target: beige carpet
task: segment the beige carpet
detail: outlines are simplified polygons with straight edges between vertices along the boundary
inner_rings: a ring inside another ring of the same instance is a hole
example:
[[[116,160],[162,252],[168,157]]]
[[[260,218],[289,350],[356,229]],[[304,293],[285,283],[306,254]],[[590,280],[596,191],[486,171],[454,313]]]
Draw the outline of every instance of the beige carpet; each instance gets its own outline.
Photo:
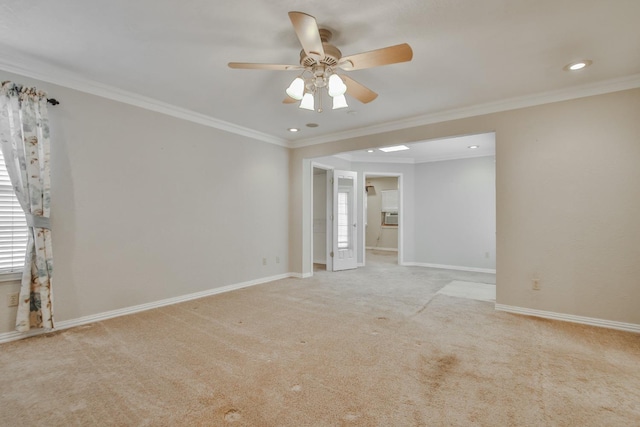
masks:
[[[289,279],[0,346],[0,426],[485,426],[640,426],[640,337],[634,334],[496,312],[492,303],[436,293],[451,281],[493,283],[493,275],[398,267],[386,254],[370,254],[367,268],[341,273],[317,271],[313,279]]]

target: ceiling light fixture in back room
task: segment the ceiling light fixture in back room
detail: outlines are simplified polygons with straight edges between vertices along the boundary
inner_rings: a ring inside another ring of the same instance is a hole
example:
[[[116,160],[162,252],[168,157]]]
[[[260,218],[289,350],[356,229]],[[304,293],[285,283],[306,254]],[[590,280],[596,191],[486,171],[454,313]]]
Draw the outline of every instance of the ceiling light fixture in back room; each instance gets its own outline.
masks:
[[[374,101],[378,94],[344,74],[337,74],[338,69],[345,71],[351,71],[410,61],[413,56],[412,48],[406,43],[344,57],[339,49],[330,43],[332,35],[331,31],[319,28],[314,17],[305,13],[292,11],[288,15],[303,49],[300,53],[300,65],[290,65],[230,62],[228,66],[235,69],[256,69],[289,71],[297,70],[301,72],[285,91],[287,96],[282,103],[293,103],[300,101],[299,108],[323,112],[322,95],[325,90],[332,101],[332,109],[339,109],[348,107],[345,93],[363,103]]]

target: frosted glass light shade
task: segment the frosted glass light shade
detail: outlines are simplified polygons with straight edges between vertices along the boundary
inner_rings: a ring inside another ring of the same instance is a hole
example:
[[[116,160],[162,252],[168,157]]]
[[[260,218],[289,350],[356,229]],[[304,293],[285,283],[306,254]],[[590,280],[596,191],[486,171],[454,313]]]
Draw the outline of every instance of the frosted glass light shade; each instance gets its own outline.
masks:
[[[292,98],[296,100],[301,100],[303,97],[305,84],[303,78],[297,77],[290,85],[286,90],[287,95]]]
[[[314,98],[312,93],[306,92],[308,93],[305,93],[300,104],[299,108],[304,109],[310,110],[314,111]]]
[[[338,95],[333,97],[333,109],[337,109],[344,108],[348,107],[345,96],[343,95]]]
[[[331,97],[342,95],[346,92],[347,88],[341,78],[337,74],[333,74],[329,77],[328,86],[328,92]]]

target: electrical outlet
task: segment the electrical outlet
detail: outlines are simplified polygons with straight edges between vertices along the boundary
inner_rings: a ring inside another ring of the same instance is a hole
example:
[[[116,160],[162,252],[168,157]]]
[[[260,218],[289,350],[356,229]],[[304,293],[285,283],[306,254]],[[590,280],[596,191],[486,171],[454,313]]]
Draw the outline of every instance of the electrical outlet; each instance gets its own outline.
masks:
[[[485,252],[485,258],[489,259],[490,257],[490,252]]]
[[[277,256],[276,255],[275,260],[278,265],[280,263],[280,259],[279,256]]]
[[[267,265],[267,258],[263,258],[262,261],[262,265],[265,266]]]
[[[539,290],[541,289],[540,284],[540,280],[538,279],[533,279],[532,284],[532,289],[535,290]]]
[[[19,302],[19,293],[15,292],[17,293],[11,293],[7,295],[7,306],[9,307],[13,307],[18,306]]]

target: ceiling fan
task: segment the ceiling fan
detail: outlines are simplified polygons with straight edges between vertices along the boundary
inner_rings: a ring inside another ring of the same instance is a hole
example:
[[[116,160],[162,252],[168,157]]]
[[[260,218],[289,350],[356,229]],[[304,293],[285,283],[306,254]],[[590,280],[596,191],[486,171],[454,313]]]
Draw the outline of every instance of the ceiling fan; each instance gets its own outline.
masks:
[[[292,65],[230,62],[228,66],[235,69],[255,69],[289,71],[294,70],[302,70],[301,74],[297,77],[286,90],[287,95],[283,103],[294,103],[301,100],[299,108],[315,110],[315,96],[319,99],[319,105],[318,112],[322,112],[322,89],[326,89],[333,102],[333,109],[344,108],[348,106],[346,102],[345,93],[363,103],[372,102],[378,94],[344,74],[337,74],[338,69],[344,71],[360,70],[385,65],[411,61],[413,54],[411,47],[406,43],[366,52],[343,57],[341,51],[330,43],[332,35],[331,31],[319,28],[314,17],[305,13],[293,11],[288,13],[298,38],[303,48],[300,54],[300,65]]]

